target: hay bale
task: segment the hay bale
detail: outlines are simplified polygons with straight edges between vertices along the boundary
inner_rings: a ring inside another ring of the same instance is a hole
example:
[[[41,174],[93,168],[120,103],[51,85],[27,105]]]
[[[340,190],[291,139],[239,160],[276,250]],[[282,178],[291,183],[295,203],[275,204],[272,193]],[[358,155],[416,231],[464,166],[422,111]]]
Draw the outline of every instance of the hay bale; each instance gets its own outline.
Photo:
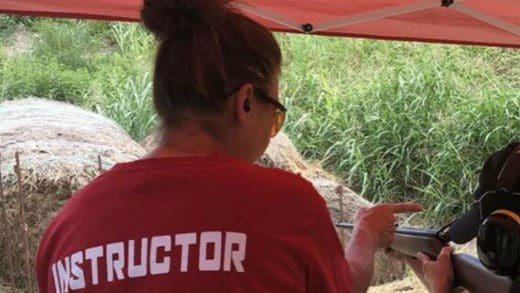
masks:
[[[282,169],[291,172],[299,174],[311,182],[320,194],[326,201],[334,222],[345,221],[351,221],[359,207],[371,206],[371,203],[361,197],[354,192],[342,183],[340,179],[323,170],[318,164],[310,164],[305,161],[287,135],[281,133],[272,139],[270,144],[263,156],[259,159],[258,163],[264,166]],[[342,234],[343,229],[340,234],[340,238],[343,242],[347,241],[348,234]]]
[[[319,164],[311,164],[305,161],[287,135],[280,133],[272,139],[270,144],[263,156],[259,159],[258,164],[269,167],[282,169],[291,172],[299,174],[311,182],[320,194],[326,200],[333,222],[346,221],[352,221],[356,211],[360,207],[372,206],[372,204],[354,192],[342,183],[340,179],[323,170]],[[405,265],[396,262],[390,259],[384,254],[378,252],[376,255],[376,266],[373,280],[373,284],[381,284],[404,278],[406,274]],[[145,149],[150,150],[157,146],[160,141],[160,137],[157,133],[153,133],[143,140],[141,144]],[[338,235],[343,244],[347,243],[350,237],[350,232],[343,229],[337,229]]]
[[[116,163],[136,160],[145,153],[144,149],[130,138],[116,123],[104,117],[68,104],[40,99],[32,98],[23,100],[7,101],[0,104],[0,150],[1,160],[0,169],[3,175],[4,191],[3,206],[7,213],[7,222],[0,220],[0,282],[9,286],[9,251],[12,251],[16,287],[25,288],[27,281],[24,266],[25,249],[19,211],[20,198],[17,186],[18,179],[13,169],[15,162],[15,153],[19,153],[21,168],[22,188],[25,204],[25,219],[29,241],[29,254],[31,258],[31,272],[33,260],[41,234],[54,214],[62,206],[72,193],[84,186],[100,173],[98,166],[98,156],[101,157],[102,169],[106,170]]]
[[[305,161],[287,135],[280,133],[272,139],[270,144],[264,155],[260,158],[258,163],[265,166],[283,169],[287,171],[299,174],[311,182],[320,194],[326,201],[334,223],[342,221],[352,221],[356,212],[359,207],[365,207],[373,205],[357,194],[345,185],[342,180],[323,170],[319,164],[310,164]],[[406,276],[406,268],[404,264],[395,261],[389,258],[383,252],[378,252],[376,256],[375,273],[371,284],[381,284],[401,279]],[[341,242],[346,246],[350,238],[350,233],[344,229],[336,229]]]

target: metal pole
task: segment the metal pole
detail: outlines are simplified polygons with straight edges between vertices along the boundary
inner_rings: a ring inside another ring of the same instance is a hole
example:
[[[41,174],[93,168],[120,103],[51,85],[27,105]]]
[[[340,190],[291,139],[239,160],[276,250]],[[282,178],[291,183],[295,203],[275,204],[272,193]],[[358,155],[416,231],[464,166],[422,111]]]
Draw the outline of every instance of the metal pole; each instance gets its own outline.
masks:
[[[33,287],[32,266],[31,266],[29,249],[30,249],[29,243],[28,228],[26,221],[25,213],[24,209],[25,201],[23,190],[21,171],[20,161],[18,152],[15,153],[16,164],[14,170],[17,176],[19,199],[20,206],[19,207],[20,223],[22,227],[25,255],[25,267],[27,280],[28,284],[27,288],[30,292],[34,292]]]
[[[340,222],[344,222],[344,215],[343,196],[343,189],[342,185],[338,185],[335,190],[337,195],[338,195],[340,208]],[[345,247],[346,243],[345,242],[345,230],[341,228],[340,233],[342,246]]]
[[[98,155],[98,170],[100,174],[103,173],[102,162],[101,157],[102,156]]]

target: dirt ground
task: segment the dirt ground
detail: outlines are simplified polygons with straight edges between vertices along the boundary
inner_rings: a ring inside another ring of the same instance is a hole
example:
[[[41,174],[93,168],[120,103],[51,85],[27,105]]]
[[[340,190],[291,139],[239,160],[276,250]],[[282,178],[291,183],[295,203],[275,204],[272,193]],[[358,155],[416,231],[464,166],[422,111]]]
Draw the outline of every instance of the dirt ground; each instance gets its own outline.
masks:
[[[12,33],[4,45],[4,51],[8,59],[9,58],[13,58],[20,55],[30,52],[33,46],[35,39],[34,35],[30,32],[23,26],[21,26],[16,29],[16,31]]]
[[[383,293],[396,292],[419,293],[428,293],[427,289],[423,285],[418,278],[413,275],[402,280],[397,281],[390,283],[378,286],[374,286],[369,288],[368,293]]]

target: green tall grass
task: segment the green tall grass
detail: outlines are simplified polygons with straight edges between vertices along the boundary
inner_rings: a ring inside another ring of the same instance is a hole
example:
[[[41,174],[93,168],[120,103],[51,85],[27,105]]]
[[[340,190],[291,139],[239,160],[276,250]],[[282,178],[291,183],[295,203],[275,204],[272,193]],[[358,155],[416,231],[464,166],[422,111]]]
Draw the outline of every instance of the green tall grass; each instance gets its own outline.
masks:
[[[344,179],[355,191],[376,202],[414,200],[424,203],[429,210],[421,217],[429,222],[444,221],[468,207],[471,190],[475,187],[477,171],[487,155],[514,139],[518,139],[520,119],[520,51],[507,49],[362,40],[278,34],[285,58],[281,83],[281,94],[290,110],[285,130],[308,159],[321,161],[327,169]],[[36,36],[33,51],[9,59],[0,49],[0,100],[36,96],[67,101],[98,112],[115,120],[137,140],[144,138],[156,125],[151,103],[151,73],[155,41],[135,24],[25,18],[0,17],[0,37],[3,44],[9,43],[11,33],[22,24]]]
[[[307,157],[321,160],[328,169],[344,178],[357,192],[374,201],[392,201],[417,200],[429,208],[423,218],[443,221],[467,208],[471,201],[470,194],[475,187],[478,169],[489,154],[512,140],[518,139],[520,118],[520,52],[505,49],[355,40],[301,36],[284,36],[280,38],[287,57],[283,84],[287,104],[291,110],[286,130]]]
[[[153,58],[154,42],[138,25],[132,24],[68,20],[59,20],[44,18],[30,18],[25,27],[32,32],[34,39],[33,49],[27,54],[8,58],[0,52],[1,69],[0,76],[0,100],[34,96],[69,102],[98,112],[116,121],[135,139],[140,141],[155,128],[155,117],[151,105],[151,67]],[[0,21],[6,23],[5,31],[13,32],[20,22],[8,21],[11,17],[1,17]],[[8,34],[1,35],[3,43],[10,43]]]

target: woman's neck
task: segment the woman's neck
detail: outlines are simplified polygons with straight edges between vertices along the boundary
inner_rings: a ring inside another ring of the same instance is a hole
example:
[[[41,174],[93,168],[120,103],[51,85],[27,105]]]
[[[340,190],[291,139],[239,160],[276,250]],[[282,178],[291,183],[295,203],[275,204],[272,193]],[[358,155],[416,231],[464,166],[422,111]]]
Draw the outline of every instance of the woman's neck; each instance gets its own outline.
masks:
[[[215,137],[196,124],[188,124],[174,129],[166,130],[164,135],[164,139],[161,144],[144,156],[144,158],[178,157],[183,156],[203,156],[218,153],[222,153],[227,154],[229,151],[225,144],[220,140]]]

